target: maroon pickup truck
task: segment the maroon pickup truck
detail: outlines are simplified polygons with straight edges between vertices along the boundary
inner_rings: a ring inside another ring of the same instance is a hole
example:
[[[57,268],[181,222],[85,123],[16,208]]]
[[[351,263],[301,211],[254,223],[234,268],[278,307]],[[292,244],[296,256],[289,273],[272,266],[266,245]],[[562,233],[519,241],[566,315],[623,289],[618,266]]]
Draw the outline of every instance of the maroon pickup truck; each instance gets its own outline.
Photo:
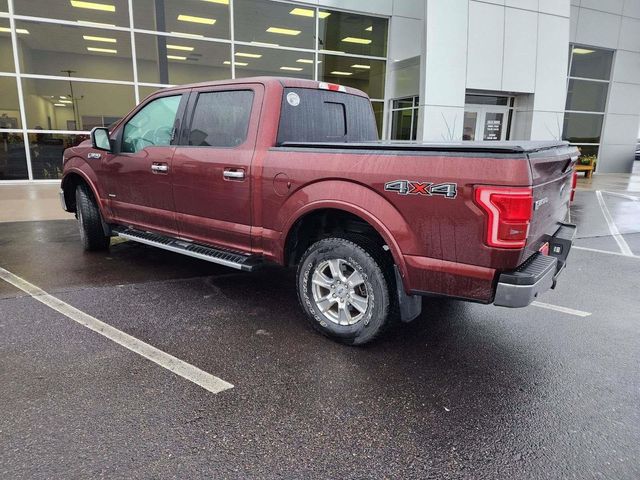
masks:
[[[89,141],[65,151],[61,196],[64,210],[76,213],[85,250],[107,249],[113,235],[245,271],[269,264],[297,267],[297,287],[300,304],[315,329],[347,344],[363,344],[373,339],[397,320],[411,321],[421,313],[421,295],[437,295],[508,307],[526,307],[540,294],[554,287],[571,247],[576,227],[566,223],[578,150],[562,142],[411,143],[378,141],[375,119],[369,99],[363,92],[335,84],[284,78],[251,78],[169,88],[152,94],[110,130],[95,127]]]

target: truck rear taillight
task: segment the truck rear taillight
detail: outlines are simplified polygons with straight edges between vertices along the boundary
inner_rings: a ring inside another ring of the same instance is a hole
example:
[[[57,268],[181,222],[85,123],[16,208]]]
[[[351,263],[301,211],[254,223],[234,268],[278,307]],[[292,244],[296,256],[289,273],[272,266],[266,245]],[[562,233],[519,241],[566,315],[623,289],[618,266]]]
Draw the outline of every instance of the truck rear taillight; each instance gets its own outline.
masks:
[[[475,202],[487,213],[487,229],[486,242],[488,246],[502,248],[520,248],[525,247],[533,210],[533,193],[531,187],[492,187],[478,186],[475,191]]]
[[[346,92],[346,88],[342,85],[324,82],[319,82],[319,86],[318,84],[319,89],[334,91]]]
[[[574,168],[572,175],[571,192],[570,198],[570,202],[573,202],[576,190],[577,184],[577,170]]]

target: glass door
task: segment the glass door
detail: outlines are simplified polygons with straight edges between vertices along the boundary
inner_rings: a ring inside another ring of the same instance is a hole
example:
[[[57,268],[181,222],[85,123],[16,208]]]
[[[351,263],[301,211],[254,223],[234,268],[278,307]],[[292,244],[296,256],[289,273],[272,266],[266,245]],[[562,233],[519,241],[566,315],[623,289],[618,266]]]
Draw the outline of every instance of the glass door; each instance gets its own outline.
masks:
[[[495,106],[481,106],[469,105],[465,107],[463,127],[463,140],[472,141],[498,141],[507,139],[507,127],[506,123],[509,116],[509,109]]]

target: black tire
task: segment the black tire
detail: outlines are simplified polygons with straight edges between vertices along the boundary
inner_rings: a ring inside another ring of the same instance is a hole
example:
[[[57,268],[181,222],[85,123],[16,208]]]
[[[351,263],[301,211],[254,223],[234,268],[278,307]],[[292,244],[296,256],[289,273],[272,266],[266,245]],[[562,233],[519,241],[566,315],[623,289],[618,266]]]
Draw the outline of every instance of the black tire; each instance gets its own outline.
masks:
[[[323,239],[312,244],[303,255],[297,270],[297,289],[300,303],[314,329],[331,338],[348,345],[361,345],[370,342],[379,336],[397,321],[399,309],[393,273],[393,263],[389,255],[381,247],[363,238],[354,236],[346,238],[335,237]],[[353,283],[362,280],[354,291],[348,282],[337,280],[329,286],[325,285],[327,279],[335,280],[334,270],[336,259],[344,275],[338,275],[338,279],[349,277],[357,270],[360,275]],[[367,298],[366,308],[360,300],[358,309],[349,304],[356,299]],[[318,305],[319,298],[326,313]],[[348,324],[339,324],[342,320]]]
[[[79,184],[76,189],[76,211],[81,239],[85,251],[96,251],[108,249],[110,242],[110,237],[105,235],[103,230],[102,221],[99,209],[88,186],[84,184]]]

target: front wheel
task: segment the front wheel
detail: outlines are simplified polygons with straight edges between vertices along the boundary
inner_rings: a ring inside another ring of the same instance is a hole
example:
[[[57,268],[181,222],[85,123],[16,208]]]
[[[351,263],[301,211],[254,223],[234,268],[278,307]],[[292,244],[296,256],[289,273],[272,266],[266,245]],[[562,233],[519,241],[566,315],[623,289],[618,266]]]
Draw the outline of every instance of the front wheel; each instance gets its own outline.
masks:
[[[325,335],[347,344],[360,345],[371,341],[389,327],[397,315],[397,298],[393,295],[394,287],[391,262],[382,248],[363,239],[329,238],[316,242],[307,249],[298,267],[297,278],[298,298],[313,327]]]
[[[109,247],[110,241],[110,237],[105,235],[104,233],[100,211],[89,188],[83,184],[79,184],[76,189],[76,210],[80,234],[84,250],[91,251],[105,250]]]

